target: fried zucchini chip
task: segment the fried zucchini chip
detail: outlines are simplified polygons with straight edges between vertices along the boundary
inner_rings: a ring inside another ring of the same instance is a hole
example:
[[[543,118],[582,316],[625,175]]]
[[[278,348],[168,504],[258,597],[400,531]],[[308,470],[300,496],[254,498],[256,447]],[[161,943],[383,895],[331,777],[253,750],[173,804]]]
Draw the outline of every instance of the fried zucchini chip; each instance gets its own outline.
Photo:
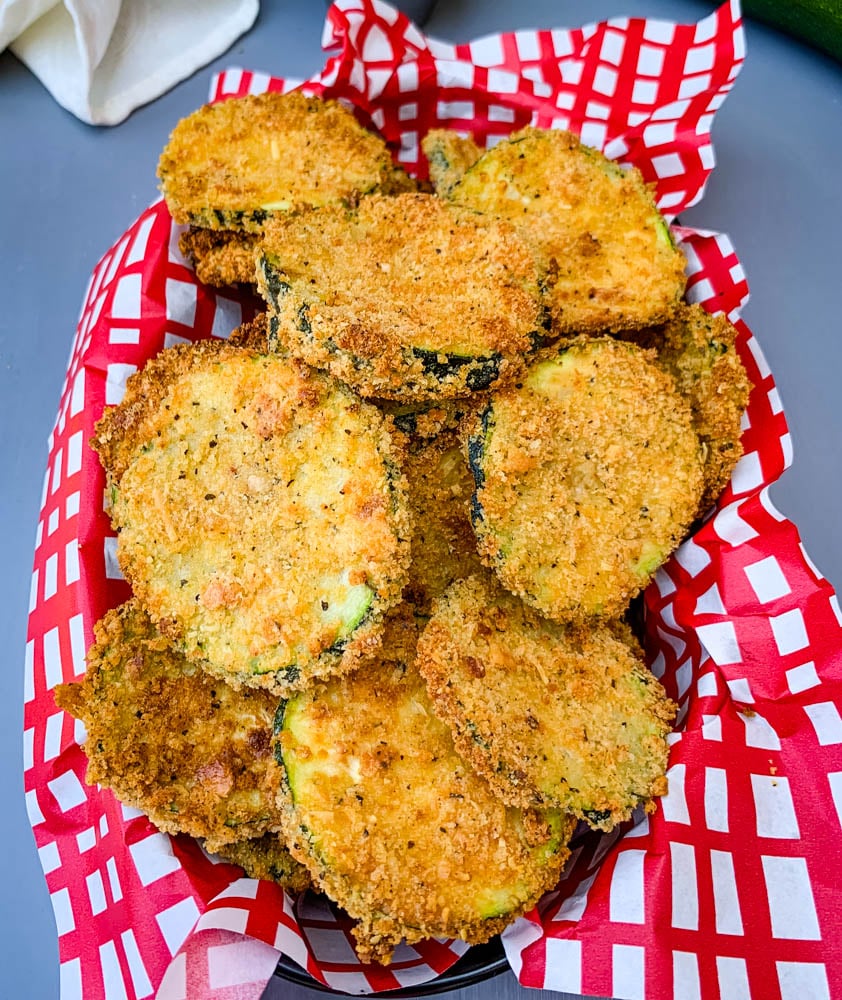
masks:
[[[473,480],[455,434],[448,431],[429,441],[418,440],[411,445],[404,466],[408,484],[408,495],[413,516],[412,559],[404,595],[419,614],[428,614],[433,600],[441,595],[452,582],[482,570],[469,512]]]
[[[258,313],[252,320],[242,324],[233,331],[228,338],[229,345],[246,348],[260,354],[268,354],[268,331],[269,325],[267,313]]]
[[[695,429],[705,450],[705,485],[699,513],[708,511],[728,483],[734,468],[743,453],[741,441],[741,419],[747,405],[751,384],[735,347],[736,330],[723,314],[711,315],[699,305],[681,306],[675,317],[665,325],[644,331],[634,337],[637,343],[656,351],[658,363],[674,377],[678,389],[690,402]]]
[[[56,704],[84,722],[88,734],[83,748],[88,758],[87,783],[109,786],[123,803],[142,810],[159,829],[170,834],[185,833],[205,839],[210,851],[242,839],[280,830],[277,790],[281,774],[272,752],[272,730],[278,699],[264,691],[238,690],[208,675],[171,648],[135,599],[108,613],[95,627],[95,641],[88,654],[84,681],[55,687]]]
[[[360,126],[352,112],[338,102],[296,93],[272,93],[234,98],[205,106],[178,122],[159,160],[158,177],[173,220],[209,229],[231,229],[259,232],[266,218],[307,207],[338,203],[354,204],[362,194],[412,189],[414,183],[394,164],[382,138]]]
[[[591,616],[618,617],[684,537],[697,512],[702,489],[702,449],[693,428],[689,404],[677,391],[673,379],[656,365],[651,354],[630,343],[606,338],[578,340],[531,367],[521,385],[496,393],[468,433],[467,450],[475,484],[472,518],[482,556],[507,588],[552,619],[569,620]]]
[[[411,438],[429,440],[447,431],[456,431],[466,417],[481,410],[487,402],[488,393],[477,391],[466,397],[407,403],[394,400],[371,398],[371,402],[393,419],[396,427]]]
[[[607,830],[629,817],[638,805],[654,810],[654,797],[666,794],[667,734],[676,709],[640,656],[607,625],[566,625],[548,620],[500,587],[492,577],[477,576],[457,582],[434,604],[434,612],[419,641],[417,662],[438,716],[450,725],[457,750],[509,805],[555,807],[577,816],[596,829]]]
[[[510,221],[531,237],[551,262],[550,292],[553,326],[557,333],[579,333],[637,328],[664,322],[673,314],[685,290],[684,259],[637,168],[622,168],[568,132],[526,128],[485,152],[447,193],[451,201]]]
[[[312,678],[344,670],[380,642],[383,612],[399,601],[409,560],[410,523],[397,441],[381,413],[326,376],[293,362],[213,340],[166,349],[129,380],[125,398],[100,419],[93,442],[108,473],[112,520],[119,533],[118,558],[124,574],[160,628],[190,660],[202,659],[206,669],[234,684],[264,687],[283,695],[304,685]]]
[[[291,892],[301,892],[313,886],[306,868],[292,857],[283,839],[277,834],[266,834],[262,837],[238,841],[217,847],[215,853],[224,860],[237,865],[243,869],[247,877],[274,882]]]
[[[357,953],[363,961],[389,962],[393,949],[403,938],[410,944],[427,937],[458,937],[471,943],[485,942],[531,906],[558,881],[575,821],[557,810],[526,810],[505,806],[454,750],[449,728],[435,717],[423,681],[412,662],[418,632],[410,614],[392,619],[381,657],[350,675],[317,684],[286,702],[279,742],[287,780],[285,826],[291,853],[308,867],[315,883],[359,922],[354,929]]]
[[[230,230],[213,230],[192,226],[179,237],[179,247],[183,255],[190,260],[200,281],[208,285],[219,287],[242,283],[254,285],[256,281],[256,267],[257,237],[251,234]]]
[[[464,137],[454,130],[446,129],[435,129],[428,132],[422,141],[422,150],[428,161],[429,175],[436,193],[442,197],[447,197],[454,186],[464,174],[482,155],[483,151],[470,137]]]
[[[279,347],[343,380],[363,395],[408,401],[460,396],[512,381],[524,369],[525,360],[543,340],[546,320],[541,293],[542,273],[528,244],[505,222],[487,220],[422,193],[363,199],[355,211],[331,207],[267,222],[258,269],[258,287],[276,321],[271,325]]]

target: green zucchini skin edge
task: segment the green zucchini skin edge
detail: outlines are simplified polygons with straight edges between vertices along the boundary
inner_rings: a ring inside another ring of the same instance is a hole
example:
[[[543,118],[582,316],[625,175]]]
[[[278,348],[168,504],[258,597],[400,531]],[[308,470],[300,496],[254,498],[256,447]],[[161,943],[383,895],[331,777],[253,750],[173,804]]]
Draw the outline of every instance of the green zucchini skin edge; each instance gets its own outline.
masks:
[[[583,815],[586,821],[593,828],[598,828],[607,821],[611,819],[611,813],[607,810],[584,810]]]
[[[471,496],[470,507],[470,516],[472,524],[476,529],[484,520],[484,513],[478,497],[479,490],[483,487],[485,480],[485,474],[483,465],[487,440],[493,426],[493,407],[490,402],[480,415],[479,420],[479,430],[468,438],[467,447],[467,456],[469,469],[473,477],[475,486]]]
[[[345,635],[338,637],[326,652],[329,654],[338,655],[343,653],[355,631],[370,620],[373,616],[373,608],[371,603],[362,616],[353,626],[349,632]]]
[[[420,348],[412,348],[412,355],[421,361],[424,374],[431,376],[438,381],[443,381],[458,373],[468,365],[465,381],[467,387],[473,391],[480,391],[490,388],[499,378],[502,356],[498,354],[474,357],[451,354],[441,354],[437,352]],[[444,361],[440,360],[444,356]]]
[[[278,676],[289,683],[294,683],[300,678],[300,668],[295,664],[291,664],[278,672]]]
[[[408,360],[419,360],[424,374],[442,383],[465,370],[465,386],[472,391],[483,391],[491,388],[499,379],[503,358],[499,353],[475,356],[454,354],[418,347],[407,347]],[[282,265],[278,260],[262,255],[257,262],[264,281],[270,307],[274,314],[280,310],[280,300],[292,291],[292,286],[282,276]],[[539,328],[531,332],[529,336],[532,350],[537,350],[548,342],[549,334],[549,312],[543,308]],[[309,303],[303,301],[296,313],[296,328],[306,336],[312,337]],[[268,341],[270,350],[277,351],[279,342],[279,321],[276,315],[270,315]],[[364,369],[368,363],[364,358],[356,357],[353,362],[357,368]],[[324,345],[333,353],[337,349],[331,338]]]
[[[280,326],[279,319],[274,315],[270,315],[267,338],[267,348],[272,353],[285,353],[280,346]]]
[[[288,699],[281,699],[278,705],[273,718],[272,733],[277,741],[280,736],[284,727]],[[276,741],[273,745],[273,752],[276,762],[283,768],[284,764],[281,743]]]
[[[261,256],[258,260],[258,266],[264,280],[269,297],[269,303],[275,311],[280,308],[280,300],[291,291],[291,285],[280,277],[277,263],[270,261],[267,257]]]
[[[190,218],[191,225],[225,230],[229,229],[251,231],[259,230],[271,213],[264,208],[223,210],[209,207],[201,211],[191,213]]]

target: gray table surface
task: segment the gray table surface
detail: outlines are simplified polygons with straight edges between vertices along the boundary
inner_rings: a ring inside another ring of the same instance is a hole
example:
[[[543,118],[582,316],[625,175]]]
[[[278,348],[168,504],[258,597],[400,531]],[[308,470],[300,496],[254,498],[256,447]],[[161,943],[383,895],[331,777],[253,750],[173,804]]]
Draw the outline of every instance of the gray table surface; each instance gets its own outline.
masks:
[[[0,517],[4,542],[0,583],[0,638],[5,650],[0,680],[0,799],[9,811],[3,824],[2,907],[0,911],[0,997],[57,997],[58,967],[55,925],[23,805],[21,737],[23,668],[29,581],[47,438],[54,420],[71,339],[88,276],[102,253],[156,195],[155,169],[158,154],[174,122],[205,101],[210,71],[235,64],[288,76],[309,76],[323,65],[320,38],[324,7],[320,2],[265,0],[256,26],[224,56],[114,129],[89,128],[66,113],[8,52],[0,56]],[[776,376],[794,440],[795,463],[772,492],[777,506],[798,524],[808,553],[833,583],[842,582],[842,531],[837,525],[842,476],[840,448],[842,340],[836,296],[841,280],[838,229],[842,221],[842,66],[774,31],[748,21],[748,59],[735,88],[719,114],[713,133],[718,165],[703,202],[685,215],[685,222],[730,233],[753,289],[745,314]],[[681,21],[698,20],[711,5],[688,0],[440,0],[425,28],[432,34],[455,42],[503,29],[575,25],[616,15],[652,16]],[[510,1000],[538,994],[520,988],[510,973],[452,995]],[[285,985],[270,991],[272,997],[317,997],[313,990]]]

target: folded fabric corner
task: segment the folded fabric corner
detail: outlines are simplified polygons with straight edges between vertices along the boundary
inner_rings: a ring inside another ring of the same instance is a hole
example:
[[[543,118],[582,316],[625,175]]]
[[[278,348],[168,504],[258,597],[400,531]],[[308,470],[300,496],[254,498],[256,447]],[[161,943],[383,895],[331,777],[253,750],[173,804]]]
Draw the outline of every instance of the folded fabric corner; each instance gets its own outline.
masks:
[[[88,124],[113,125],[122,121],[135,109],[159,96],[222,53],[255,22],[260,0],[208,0],[199,7],[185,0],[167,3],[163,0],[133,0],[132,4],[113,0],[65,0],[43,13],[12,42],[10,49],[37,76],[60,105]]]
[[[56,4],[56,0],[0,0],[0,53],[4,50],[29,27]]]

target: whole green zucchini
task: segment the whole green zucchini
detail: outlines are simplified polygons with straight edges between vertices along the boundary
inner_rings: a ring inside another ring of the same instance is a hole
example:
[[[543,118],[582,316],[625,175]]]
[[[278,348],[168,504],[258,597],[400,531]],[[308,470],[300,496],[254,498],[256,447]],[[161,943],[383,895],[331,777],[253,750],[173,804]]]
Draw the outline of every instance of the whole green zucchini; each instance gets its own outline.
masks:
[[[743,0],[742,7],[744,14],[781,30],[823,51],[842,63],[842,2],[838,0]]]

